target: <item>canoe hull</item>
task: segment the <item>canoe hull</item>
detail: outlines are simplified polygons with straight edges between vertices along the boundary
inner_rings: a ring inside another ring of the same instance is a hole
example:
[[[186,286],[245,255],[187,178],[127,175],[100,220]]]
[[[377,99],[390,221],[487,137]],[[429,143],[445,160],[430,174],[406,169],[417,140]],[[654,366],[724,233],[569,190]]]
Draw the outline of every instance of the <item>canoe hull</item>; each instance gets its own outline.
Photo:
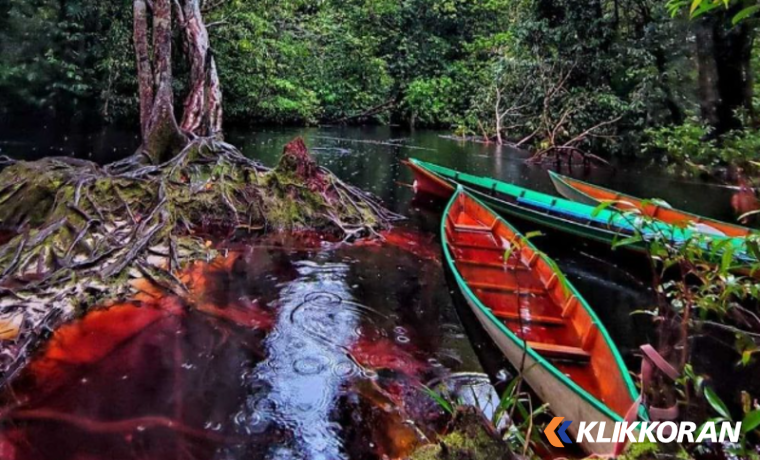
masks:
[[[725,237],[740,238],[745,238],[753,233],[752,229],[735,224],[721,221],[667,206],[663,206],[637,197],[561,175],[550,171],[549,175],[556,190],[564,197],[572,201],[596,207],[601,203],[607,201],[616,201],[615,207],[622,210],[628,210],[635,209],[652,218],[668,224],[683,227],[691,227],[708,235],[715,234]]]
[[[604,436],[612,439],[615,421],[594,407],[578,394],[558,380],[543,366],[523,351],[522,347],[503,335],[493,323],[472,301],[469,297],[464,296],[469,306],[483,327],[502,352],[516,369],[520,368],[525,353],[524,376],[525,380],[541,401],[548,403],[553,412],[561,415],[574,423],[568,428],[571,439],[575,440],[577,436],[577,429],[580,421],[594,421],[605,422]],[[616,443],[589,443],[585,441],[579,444],[583,450],[591,454],[604,455],[613,455]]]
[[[606,229],[586,226],[580,224],[574,221],[544,214],[491,197],[486,194],[482,194],[468,190],[484,202],[501,215],[505,217],[516,217],[522,220],[538,224],[544,227],[601,243],[608,248],[618,239],[620,239],[620,234],[615,231]],[[646,251],[646,246],[642,243],[637,243],[624,246],[625,249],[642,253]]]
[[[525,221],[537,224],[543,227],[572,235],[599,243],[607,249],[620,237],[620,233],[613,229],[588,226],[572,220],[540,212],[530,208],[501,200],[487,193],[480,192],[464,180],[456,180],[446,177],[437,175],[410,161],[403,162],[410,168],[415,177],[415,185],[417,190],[447,201],[453,194],[457,184],[461,185],[470,193],[475,196],[504,217],[515,217]],[[643,253],[648,247],[642,242],[623,246],[626,250]]]
[[[613,437],[615,425],[632,406],[637,392],[618,351],[600,320],[574,287],[565,279],[555,264],[495,211],[459,186],[446,208],[441,224],[441,238],[447,271],[454,276],[450,279],[480,323],[505,356],[522,374],[539,399],[549,404],[553,413],[575,423],[569,429],[571,436],[576,436],[581,422],[598,422],[606,438]],[[608,455],[614,453],[615,443],[589,443],[583,439],[580,446],[590,454]],[[508,247],[510,256],[501,255]]]
[[[597,207],[600,204],[599,201],[572,187],[556,175],[550,173],[550,178],[555,188],[559,194],[569,200]]]
[[[447,200],[454,194],[455,190],[453,186],[448,182],[440,178],[411,162],[405,161],[403,163],[410,168],[413,173],[415,178],[413,186],[416,193],[422,193],[442,199]]]

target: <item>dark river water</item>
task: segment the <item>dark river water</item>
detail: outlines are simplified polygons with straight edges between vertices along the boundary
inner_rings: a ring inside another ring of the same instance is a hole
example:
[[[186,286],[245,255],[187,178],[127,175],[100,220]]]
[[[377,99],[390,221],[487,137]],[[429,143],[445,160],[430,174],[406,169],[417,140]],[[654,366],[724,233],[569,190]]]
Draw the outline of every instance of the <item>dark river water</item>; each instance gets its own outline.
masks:
[[[319,162],[344,180],[377,194],[391,209],[409,218],[380,242],[344,246],[327,243],[312,235],[268,237],[251,245],[233,248],[224,258],[189,268],[186,275],[198,308],[180,309],[178,299],[145,296],[93,313],[59,331],[32,364],[2,396],[0,459],[229,459],[256,458],[291,459],[390,458],[405,455],[423,437],[439,431],[443,412],[420,388],[423,383],[472,378],[472,373],[484,373],[498,386],[513,373],[467,311],[453,301],[441,265],[437,231],[441,208],[412,201],[411,175],[399,161],[412,157],[554,193],[545,168],[526,164],[524,152],[443,138],[438,132],[367,128],[271,129],[231,133],[227,138],[247,155],[273,166],[287,141],[301,135]],[[549,235],[534,240],[559,264],[597,312],[633,370],[637,345],[654,340],[646,317],[631,314],[651,304],[651,295],[640,269],[624,258],[602,256],[582,241]],[[730,219],[730,190],[658,175],[657,168],[622,166],[614,170],[572,171],[577,176],[640,196],[662,198],[674,205],[714,217]],[[72,131],[60,132],[43,127],[0,134],[0,154],[30,159],[53,154],[73,155],[105,163],[132,153],[139,142],[133,133]]]

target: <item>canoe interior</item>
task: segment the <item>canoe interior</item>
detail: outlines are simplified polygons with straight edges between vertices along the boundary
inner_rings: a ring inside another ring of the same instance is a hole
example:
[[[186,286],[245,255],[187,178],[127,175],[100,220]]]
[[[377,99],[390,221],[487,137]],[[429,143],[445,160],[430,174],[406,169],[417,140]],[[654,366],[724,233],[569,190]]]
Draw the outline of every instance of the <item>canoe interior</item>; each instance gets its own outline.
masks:
[[[730,237],[745,237],[752,233],[750,229],[745,227],[707,218],[683,211],[662,206],[628,195],[564,176],[556,175],[566,184],[598,202],[615,201],[615,205],[618,209],[625,210],[636,209],[653,218],[670,224],[685,227],[692,223],[707,225],[716,229]]]
[[[444,223],[446,241],[457,271],[485,307],[512,332],[566,376],[621,417],[626,413],[633,401],[628,383],[605,336],[589,314],[583,301],[570,289],[563,285],[553,266],[515,230],[467,194],[459,193],[450,207]],[[509,260],[504,261],[509,250]]]

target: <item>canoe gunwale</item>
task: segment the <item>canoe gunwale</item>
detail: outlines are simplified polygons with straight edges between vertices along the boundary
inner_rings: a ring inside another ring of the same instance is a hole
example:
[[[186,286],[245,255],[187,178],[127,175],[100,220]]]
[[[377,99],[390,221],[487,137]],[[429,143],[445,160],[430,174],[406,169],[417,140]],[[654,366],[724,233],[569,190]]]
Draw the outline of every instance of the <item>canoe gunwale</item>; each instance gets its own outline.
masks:
[[[641,203],[647,200],[635,196],[559,174],[553,171],[548,171],[553,184],[558,193],[570,200],[594,206],[598,206],[602,203],[609,200],[601,200],[578,188],[572,182],[580,183],[591,188],[615,195],[619,196],[622,202],[628,199],[632,207],[640,209],[636,203]],[[670,210],[683,216],[686,220],[690,220],[697,223],[716,226],[716,228],[727,227],[735,230],[744,235],[726,235],[726,237],[733,238],[745,238],[758,232],[754,229],[733,223],[719,220],[676,208],[670,208]],[[658,218],[655,214],[651,217],[674,226],[676,224]],[[654,206],[665,207],[653,203]]]
[[[622,422],[624,415],[620,415],[611,410],[608,406],[570,379],[549,361],[530,347],[499,320],[488,307],[483,304],[466,283],[456,266],[454,258],[449,249],[449,241],[446,231],[446,219],[459,195],[466,192],[461,185],[457,185],[457,189],[446,206],[440,228],[444,258],[455,279],[460,290],[467,299],[478,308],[499,331],[555,377],[558,381],[578,395],[597,410],[613,420]],[[604,339],[614,358],[615,363],[628,391],[631,401],[635,401],[638,397],[638,392],[617,349],[608,332],[594,312],[573,285],[568,283],[568,288],[591,318]],[[518,234],[517,230],[497,213],[491,211],[496,219]],[[546,255],[536,249],[534,245],[528,240],[524,238],[524,242],[544,260],[549,259]],[[638,415],[644,420],[648,419],[645,409],[641,407]],[[475,202],[489,210],[491,209],[475,197],[470,195]]]
[[[628,232],[622,227],[599,223],[592,225],[576,220],[570,219],[563,215],[558,215],[549,211],[536,210],[528,203],[522,204],[505,200],[473,187],[468,182],[462,186],[471,194],[481,198],[481,201],[487,202],[508,213],[556,230],[571,233],[580,237],[587,238],[607,244],[613,244],[618,238],[631,236],[633,232]],[[425,163],[411,157],[408,161],[414,168],[427,175],[429,180],[445,181],[452,185],[452,192],[455,185],[463,185],[456,181],[462,180],[458,171],[453,179],[439,174],[425,167]],[[479,186],[483,188],[502,195],[511,196],[498,190],[499,181],[491,179],[492,187]],[[644,252],[646,248],[643,242],[625,246],[626,249],[640,252]]]
[[[444,180],[454,185],[461,185],[469,192],[479,197],[500,211],[553,229],[610,245],[614,244],[619,238],[632,236],[634,231],[627,228],[627,217],[630,213],[613,208],[600,210],[594,217],[589,217],[595,225],[574,218],[572,207],[595,208],[590,205],[556,197],[497,180],[464,173],[441,166],[410,158],[409,162],[429,177]],[[679,244],[679,240],[690,239],[690,235],[699,233],[660,220],[652,226],[653,232],[646,232],[642,240],[631,244],[623,245],[624,250],[642,253],[647,251],[649,242],[654,232],[670,232],[671,243]],[[735,249],[734,258],[741,263],[755,263],[751,255],[742,246],[747,238],[735,237],[726,237],[705,235],[709,240],[724,239],[731,240]],[[531,195],[537,199],[552,198],[551,204],[536,202],[542,210],[533,209]],[[514,198],[515,202],[506,200],[493,195],[495,192],[504,197]],[[623,221],[613,221],[618,215]],[[519,202],[523,197],[525,202]]]

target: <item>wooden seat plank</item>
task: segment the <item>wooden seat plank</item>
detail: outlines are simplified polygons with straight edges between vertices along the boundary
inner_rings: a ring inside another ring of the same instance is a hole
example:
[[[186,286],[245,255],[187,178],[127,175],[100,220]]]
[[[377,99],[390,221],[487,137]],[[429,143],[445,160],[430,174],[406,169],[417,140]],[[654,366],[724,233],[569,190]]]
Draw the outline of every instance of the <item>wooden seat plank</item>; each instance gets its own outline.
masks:
[[[565,321],[561,318],[546,316],[538,316],[522,317],[516,313],[512,312],[491,311],[492,312],[497,318],[509,321],[523,321],[527,323],[533,323],[551,326],[565,326]]]
[[[506,292],[524,294],[532,294],[547,295],[545,288],[539,288],[514,286],[476,282],[467,282],[472,289],[477,289],[493,291]]]
[[[505,252],[505,250],[495,245],[491,246],[487,246],[479,245],[471,243],[459,243],[450,240],[450,243],[454,246],[458,248],[467,248],[483,250],[492,251]]]
[[[486,262],[474,260],[458,260],[455,262],[459,265],[463,265],[481,267],[491,268],[504,270],[506,268],[508,271],[515,270],[527,271],[529,268],[525,266],[520,264],[516,265],[515,264],[511,264],[505,267],[505,264],[502,262]]]
[[[548,358],[552,358],[576,360],[589,360],[591,356],[588,352],[579,347],[549,344],[537,342],[528,342],[528,345],[538,353]]]
[[[460,232],[490,233],[493,229],[485,226],[473,225],[464,225],[454,224],[453,226],[455,231]]]

